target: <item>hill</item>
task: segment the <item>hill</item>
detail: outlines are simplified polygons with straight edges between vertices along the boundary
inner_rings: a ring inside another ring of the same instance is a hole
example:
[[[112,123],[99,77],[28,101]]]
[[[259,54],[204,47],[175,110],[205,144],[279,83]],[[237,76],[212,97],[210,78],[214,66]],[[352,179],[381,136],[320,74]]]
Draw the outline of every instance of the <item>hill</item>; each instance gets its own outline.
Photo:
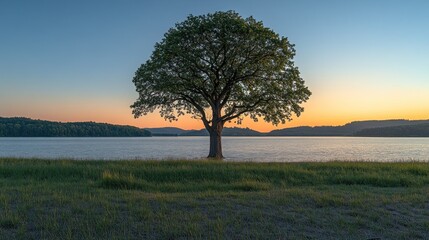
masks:
[[[152,136],[209,136],[209,135],[206,129],[194,130],[185,130],[180,128],[172,127],[166,127],[164,128],[146,128],[146,130],[150,131],[152,134]],[[230,128],[226,127],[223,130],[222,135],[225,136],[263,136],[264,134],[260,132],[253,130],[249,128],[242,128],[234,127]]]
[[[377,128],[370,128],[361,130],[355,133],[355,136],[372,137],[429,137],[429,123],[425,123],[423,124],[409,125],[397,126]]]
[[[224,136],[263,136],[264,134],[260,132],[253,130],[249,128],[241,128],[235,127],[229,128],[227,127],[223,129],[222,134]],[[207,136],[209,135],[206,129],[202,129],[200,130],[192,130],[181,134],[180,136]]]
[[[0,137],[146,137],[151,136],[150,132],[136,127],[116,125],[104,123],[86,122],[75,122],[65,123],[40,120],[35,120],[28,118],[15,117],[13,118],[4,118],[0,117]]]
[[[429,124],[429,120],[413,120],[396,119],[392,120],[379,120],[355,121],[339,126],[315,126],[317,127],[304,126],[274,130],[267,133],[263,133],[247,128],[242,128],[234,127],[230,128],[226,127],[223,131],[223,136],[353,136],[358,132],[367,129],[391,127],[406,126],[422,124]],[[204,129],[196,130],[184,130],[179,128],[169,127],[163,128],[147,128],[147,130],[151,131],[154,136],[208,136],[208,132]]]
[[[154,136],[208,136],[208,132],[204,129],[196,130],[186,130],[174,127],[154,128],[141,129],[136,127],[116,125],[104,123],[86,122],[75,122],[65,123],[17,117],[11,118],[4,118],[0,117],[0,137],[131,137]],[[248,128],[230,127],[225,127],[223,131],[223,136],[368,136],[372,137],[385,136],[399,137],[418,136],[429,136],[429,120],[407,120],[400,119],[396,120],[380,120],[356,121],[339,126],[318,126],[314,127],[306,126],[287,128],[276,130],[266,133],[262,133]]]
[[[186,133],[188,132],[195,131],[197,130],[185,130],[180,128],[172,127],[162,127],[160,128],[145,128],[145,130],[147,130],[151,132],[152,134],[152,136],[178,136]]]
[[[412,125],[421,124],[429,124],[429,120],[406,120],[400,119],[398,120],[381,120],[359,121],[352,122],[341,126],[325,126],[311,127],[305,126],[301,127],[287,128],[278,130],[274,130],[266,134],[269,136],[353,136],[357,132],[365,129],[378,128],[391,127]]]

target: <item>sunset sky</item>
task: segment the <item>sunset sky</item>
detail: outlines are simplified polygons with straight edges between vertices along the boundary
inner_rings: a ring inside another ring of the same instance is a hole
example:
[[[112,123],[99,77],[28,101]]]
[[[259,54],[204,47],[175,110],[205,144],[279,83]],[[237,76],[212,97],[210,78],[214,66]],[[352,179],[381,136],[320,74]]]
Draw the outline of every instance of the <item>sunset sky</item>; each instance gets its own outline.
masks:
[[[175,126],[187,129],[199,129],[203,127],[199,121],[184,117],[173,123],[165,122],[156,112],[135,120],[129,107],[137,97],[132,79],[137,68],[149,58],[155,43],[161,40],[165,32],[177,22],[184,21],[189,14],[198,15],[218,11],[235,10],[244,17],[252,16],[295,44],[296,54],[295,60],[307,85],[313,94],[305,105],[304,114],[285,125],[273,126],[269,123],[245,121],[243,125],[261,131],[303,125],[341,125],[354,120],[385,119],[429,119],[429,1],[424,0],[400,1],[391,0],[333,1],[306,0],[300,1],[185,1],[76,1],[41,0],[37,1],[0,1],[0,117],[18,116],[57,121],[92,121],[148,127]]]

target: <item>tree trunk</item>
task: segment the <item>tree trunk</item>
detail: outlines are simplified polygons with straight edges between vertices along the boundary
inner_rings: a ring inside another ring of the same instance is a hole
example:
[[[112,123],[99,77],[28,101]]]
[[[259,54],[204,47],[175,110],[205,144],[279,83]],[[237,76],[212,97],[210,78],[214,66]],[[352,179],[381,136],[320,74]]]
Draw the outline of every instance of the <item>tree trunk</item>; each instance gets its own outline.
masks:
[[[216,123],[218,124],[213,124],[213,126],[209,129],[210,139],[210,149],[209,153],[208,158],[212,158],[221,159],[223,158],[222,150],[221,137],[222,133],[223,125],[222,123]]]

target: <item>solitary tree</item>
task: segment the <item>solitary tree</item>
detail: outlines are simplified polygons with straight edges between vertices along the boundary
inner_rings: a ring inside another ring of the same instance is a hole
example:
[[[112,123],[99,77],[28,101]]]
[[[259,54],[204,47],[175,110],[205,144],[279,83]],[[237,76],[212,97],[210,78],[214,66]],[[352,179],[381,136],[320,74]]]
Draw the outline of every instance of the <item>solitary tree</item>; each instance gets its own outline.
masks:
[[[210,149],[208,157],[213,158],[223,158],[222,152],[221,139],[222,130],[226,122],[234,121],[239,124],[246,115],[255,121],[262,119],[275,125],[291,120],[293,112],[298,116],[304,110],[300,105],[308,99],[311,94],[300,75],[298,68],[294,65],[293,58],[295,54],[294,45],[290,43],[287,38],[280,36],[251,17],[245,19],[232,11],[196,16],[190,15],[185,21],[178,23],[165,34],[161,42],[157,43],[151,57],[137,70],[133,79],[139,97],[131,107],[136,118],[159,109],[160,115],[166,119],[172,121],[185,114],[191,114],[193,118],[200,119],[210,135]]]

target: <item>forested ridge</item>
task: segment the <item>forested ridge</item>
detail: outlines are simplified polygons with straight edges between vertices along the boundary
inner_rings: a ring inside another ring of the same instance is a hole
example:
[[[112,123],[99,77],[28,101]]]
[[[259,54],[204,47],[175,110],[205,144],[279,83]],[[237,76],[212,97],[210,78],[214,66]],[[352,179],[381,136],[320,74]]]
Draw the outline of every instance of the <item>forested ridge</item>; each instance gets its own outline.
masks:
[[[426,123],[422,124],[411,125],[397,126],[377,128],[374,128],[364,129],[355,133],[355,136],[374,137],[429,137],[429,123]]]
[[[151,132],[135,127],[131,126],[113,125],[113,124],[89,122],[72,122],[66,123],[41,120],[35,120],[21,117],[5,118],[0,117],[0,137],[136,137],[151,136]]]

